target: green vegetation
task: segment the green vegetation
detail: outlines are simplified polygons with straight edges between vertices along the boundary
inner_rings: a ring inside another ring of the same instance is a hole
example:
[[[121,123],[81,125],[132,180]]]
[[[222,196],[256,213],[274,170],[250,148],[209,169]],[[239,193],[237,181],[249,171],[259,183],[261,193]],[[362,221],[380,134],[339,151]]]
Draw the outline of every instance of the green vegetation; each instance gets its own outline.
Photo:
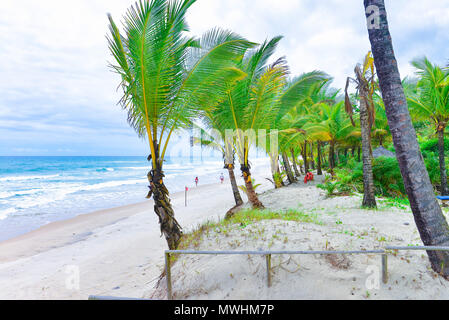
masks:
[[[314,213],[308,214],[298,210],[291,209],[282,211],[278,211],[254,209],[247,209],[237,212],[235,215],[228,219],[221,220],[217,222],[207,222],[199,226],[191,232],[184,234],[178,249],[182,250],[193,247],[197,248],[204,236],[208,236],[212,232],[217,232],[226,236],[228,235],[231,230],[244,229],[248,226],[264,220],[274,220],[293,221],[303,223],[311,223],[321,225],[318,214]],[[260,236],[262,236],[263,230],[260,230],[261,232]]]
[[[426,58],[412,60],[417,79],[405,79],[401,89],[399,72],[393,63],[395,57],[382,0],[364,0],[365,7],[375,4],[382,7],[380,18],[383,28],[369,28],[372,51],[367,54],[363,63],[356,66],[356,89],[349,93],[349,80],[344,90],[332,87],[332,77],[321,70],[305,70],[301,75],[291,75],[286,59],[274,56],[282,35],[256,44],[231,31],[215,28],[198,37],[189,33],[185,15],[196,0],[140,0],[128,9],[119,28],[110,15],[107,40],[112,57],[111,69],[119,76],[118,86],[123,95],[119,103],[126,113],[129,124],[147,144],[151,169],[147,175],[150,189],[147,196],[154,199],[154,210],[170,249],[176,249],[180,243],[195,242],[214,227],[226,234],[231,226],[243,228],[255,222],[268,219],[279,219],[319,224],[315,215],[293,210],[274,212],[267,210],[246,210],[239,212],[241,201],[234,175],[234,159],[238,160],[245,185],[244,190],[253,208],[262,209],[251,174],[250,151],[258,148],[270,157],[273,184],[278,188],[298,181],[298,177],[316,168],[319,176],[326,170],[332,176],[319,186],[330,196],[363,193],[363,206],[376,208],[376,196],[404,199],[406,195],[402,172],[414,207],[415,220],[421,236],[429,243],[449,242],[448,225],[431,191],[448,194],[446,164],[449,145],[444,138],[449,120],[449,68],[435,65]],[[218,148],[222,153],[233,184],[233,191],[236,202],[235,213],[231,219],[199,227],[197,231],[183,236],[170,202],[169,193],[164,183],[164,162],[171,138],[177,131],[197,126],[200,121],[205,127],[204,132],[215,131],[220,137],[210,133],[207,141],[199,144]],[[430,255],[432,268],[449,276],[449,254]],[[397,158],[373,157],[373,149],[383,147],[392,150],[392,140],[400,153]],[[401,199],[385,203],[392,206],[405,206]],[[227,130],[231,130],[231,137],[222,137]],[[417,141],[421,143],[423,162]],[[250,135],[257,132],[255,140]]]

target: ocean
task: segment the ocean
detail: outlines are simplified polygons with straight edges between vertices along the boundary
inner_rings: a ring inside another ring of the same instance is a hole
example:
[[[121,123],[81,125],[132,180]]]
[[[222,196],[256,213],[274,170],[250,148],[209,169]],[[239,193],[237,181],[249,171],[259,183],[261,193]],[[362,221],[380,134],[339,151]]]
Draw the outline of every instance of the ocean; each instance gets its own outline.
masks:
[[[148,189],[147,173],[150,169],[150,164],[145,157],[0,157],[0,241],[17,236],[38,228],[51,222],[71,218],[77,215],[103,209],[145,201]],[[190,187],[194,185],[194,180],[197,175],[201,184],[219,183],[219,177],[222,172],[227,178],[227,173],[223,166],[223,160],[216,158],[211,158],[190,162],[190,158],[177,158],[166,161],[164,165],[165,183],[170,193],[183,191],[186,186]]]

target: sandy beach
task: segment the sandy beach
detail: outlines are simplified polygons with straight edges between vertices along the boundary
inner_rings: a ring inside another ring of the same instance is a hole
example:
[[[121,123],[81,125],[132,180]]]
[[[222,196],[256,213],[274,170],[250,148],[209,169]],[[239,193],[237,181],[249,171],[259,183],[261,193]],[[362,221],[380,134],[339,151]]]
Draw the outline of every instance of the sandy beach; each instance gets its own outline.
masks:
[[[235,256],[181,255],[172,268],[173,299],[250,299],[286,300],[291,299],[374,300],[449,299],[449,282],[434,272],[424,251],[402,251],[388,255],[389,281],[382,284],[381,265],[381,256],[377,254],[349,255],[272,255],[272,287],[267,287],[265,256]],[[299,182],[284,188],[267,191],[259,197],[268,210],[295,209],[310,216],[313,223],[281,220],[264,220],[248,225],[235,224],[223,229],[211,230],[205,234],[200,242],[191,246],[192,250],[297,250],[370,250],[383,249],[388,245],[407,246],[422,245],[410,208],[393,206],[387,201],[378,198],[378,210],[361,209],[362,195],[327,198],[324,191],[315,186],[324,178],[317,176],[315,181],[307,184]],[[148,297],[162,299],[166,297],[165,280],[158,290]],[[445,210],[446,219],[449,213]]]
[[[26,234],[0,243],[0,299],[87,299],[89,295],[106,295],[126,297],[143,297],[153,286],[160,274],[164,259],[163,251],[167,249],[165,238],[161,237],[157,218],[153,211],[152,199],[136,204],[80,215],[72,219],[52,223]],[[224,217],[227,210],[235,205],[229,182],[227,178],[223,184],[200,185],[189,189],[187,208],[184,202],[184,192],[172,194],[171,199],[178,221],[186,232],[205,221]],[[263,178],[269,176],[269,170],[266,166],[254,171],[257,182],[262,184],[258,190],[265,190],[271,187],[269,182]],[[79,271],[79,289],[70,285],[74,269]],[[238,184],[243,184],[242,179],[237,175]]]
[[[159,288],[156,284],[164,266],[165,239],[160,237],[159,225],[150,201],[81,215],[69,220],[52,223],[32,232],[0,243],[0,299],[86,299],[91,295],[161,299],[166,299],[165,280]],[[273,287],[266,287],[265,259],[258,256],[181,256],[172,267],[174,299],[449,299],[449,283],[432,271],[425,252],[401,252],[389,257],[389,284],[378,283],[378,287],[367,284],[370,276],[380,277],[381,260],[379,255],[339,256],[328,258],[319,255],[299,256],[273,256]],[[314,218],[311,223],[280,220],[265,220],[246,226],[234,225],[225,233],[218,230],[209,231],[192,249],[201,250],[366,250],[383,248],[387,245],[422,245],[410,209],[396,207],[380,199],[378,210],[361,210],[361,195],[327,198],[324,191],[315,186],[324,179],[319,177],[306,185],[301,181],[289,186],[275,190],[265,178],[269,176],[269,167],[261,167],[254,175],[258,183],[263,183],[258,189],[262,203],[270,210],[297,209]],[[218,221],[234,203],[230,185],[228,179],[222,184],[205,185],[189,189],[187,208],[184,204],[184,193],[172,194],[172,201],[178,220],[187,233],[207,221]],[[73,274],[79,274],[79,288],[72,286]]]

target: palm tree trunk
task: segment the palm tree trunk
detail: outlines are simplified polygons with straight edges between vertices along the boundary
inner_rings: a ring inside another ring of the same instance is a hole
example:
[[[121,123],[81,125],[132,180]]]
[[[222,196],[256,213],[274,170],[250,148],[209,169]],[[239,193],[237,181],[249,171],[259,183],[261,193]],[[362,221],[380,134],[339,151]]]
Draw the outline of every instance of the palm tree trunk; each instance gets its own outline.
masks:
[[[354,159],[355,153],[355,148],[357,147],[353,146],[351,150],[351,154]]]
[[[157,168],[150,171],[147,176],[150,184],[150,190],[146,198],[151,198],[153,195],[154,203],[154,210],[159,219],[161,232],[165,237],[170,250],[176,250],[180,242],[182,235],[181,227],[174,216],[174,212],[171,205],[169,197],[169,193],[163,182],[164,175],[160,165],[157,165]],[[158,159],[156,163],[160,164],[162,162]]]
[[[328,162],[329,160],[329,166],[331,173],[332,174],[333,174],[333,170],[335,166],[334,153],[334,142],[330,142],[329,153],[329,157]]]
[[[321,164],[322,166],[326,164],[326,156],[324,150],[322,149],[321,156]],[[320,148],[325,148],[323,147],[325,147],[325,143],[321,142],[320,143]],[[329,164],[328,165],[329,167]]]
[[[359,163],[361,160],[361,150],[360,145],[357,149],[358,155],[358,159],[357,157]]]
[[[288,160],[287,154],[284,152],[282,152],[282,158],[284,163],[284,167],[286,171],[288,180],[289,180],[290,184],[294,183],[295,181],[291,168],[290,164]]]
[[[367,9],[374,6],[380,10],[379,27],[368,27],[368,31],[376,67],[389,125],[393,138],[397,158],[416,224],[423,242],[427,246],[449,246],[449,226],[436,199],[420,150],[416,135],[407,106],[407,102],[402,85],[397,63],[394,53],[391,36],[389,30],[384,0],[364,0],[367,20],[373,12]],[[428,251],[428,256],[434,271],[449,278],[449,251]]]
[[[445,196],[449,194],[448,189],[447,180],[447,176],[445,163],[444,136],[444,126],[440,126],[438,129],[438,139],[439,157],[440,173],[440,177],[441,183],[440,192],[442,196]]]
[[[280,187],[286,186],[285,185],[285,184],[283,180],[281,172],[279,166],[277,168],[277,172],[279,179],[278,184],[279,182]],[[278,155],[277,160],[279,163],[279,157]]]
[[[362,149],[363,171],[364,191],[364,195],[363,199],[362,206],[370,208],[376,208],[377,206],[375,198],[375,193],[372,166],[371,143],[371,131],[369,121],[368,108],[367,104],[368,94],[367,88],[361,85],[359,91],[360,89],[360,123],[361,127]]]
[[[301,151],[301,156],[303,160],[303,165],[299,165],[300,170],[301,174],[305,174],[306,172],[305,173],[304,161],[304,157],[305,159],[303,149],[303,147]]]
[[[315,164],[313,152],[313,142],[311,142],[310,145],[310,149],[311,165],[311,169],[314,170],[315,170]]]
[[[260,201],[254,189],[252,182],[252,180],[249,166],[241,165],[241,169],[243,176],[243,177],[245,184],[247,196],[249,201],[252,205],[253,208],[261,209],[265,207],[263,205]]]
[[[323,173],[322,174],[321,153],[321,143],[319,140],[317,143],[317,162],[318,160],[317,167],[317,175],[322,175]]]
[[[227,164],[225,167],[228,171],[229,176],[235,201],[237,207],[243,204],[243,201],[240,194],[237,184],[234,171],[234,166],[231,164]]]
[[[291,148],[292,164],[296,177],[300,177],[301,175],[299,171],[298,172],[297,164],[295,158],[294,150],[292,149]]]
[[[303,155],[304,161],[303,159],[304,163],[304,167],[305,173],[308,173],[309,171],[307,156],[307,141],[305,141],[304,144],[304,150],[303,148],[304,157]]]

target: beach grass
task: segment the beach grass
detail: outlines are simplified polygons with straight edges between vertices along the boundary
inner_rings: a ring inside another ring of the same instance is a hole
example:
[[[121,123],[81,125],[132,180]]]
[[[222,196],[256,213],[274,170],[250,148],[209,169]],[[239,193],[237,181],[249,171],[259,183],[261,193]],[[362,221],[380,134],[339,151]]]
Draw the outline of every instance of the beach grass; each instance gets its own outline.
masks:
[[[296,209],[280,210],[278,211],[266,209],[262,210],[258,209],[245,209],[238,212],[228,219],[223,219],[216,222],[207,221],[207,222],[200,225],[190,232],[184,234],[180,244],[177,250],[185,250],[189,248],[198,248],[204,235],[209,235],[212,231],[227,235],[232,230],[238,228],[244,228],[252,224],[265,220],[274,220],[293,221],[303,223],[309,223],[321,225],[323,224],[319,219],[318,213],[306,213]]]

